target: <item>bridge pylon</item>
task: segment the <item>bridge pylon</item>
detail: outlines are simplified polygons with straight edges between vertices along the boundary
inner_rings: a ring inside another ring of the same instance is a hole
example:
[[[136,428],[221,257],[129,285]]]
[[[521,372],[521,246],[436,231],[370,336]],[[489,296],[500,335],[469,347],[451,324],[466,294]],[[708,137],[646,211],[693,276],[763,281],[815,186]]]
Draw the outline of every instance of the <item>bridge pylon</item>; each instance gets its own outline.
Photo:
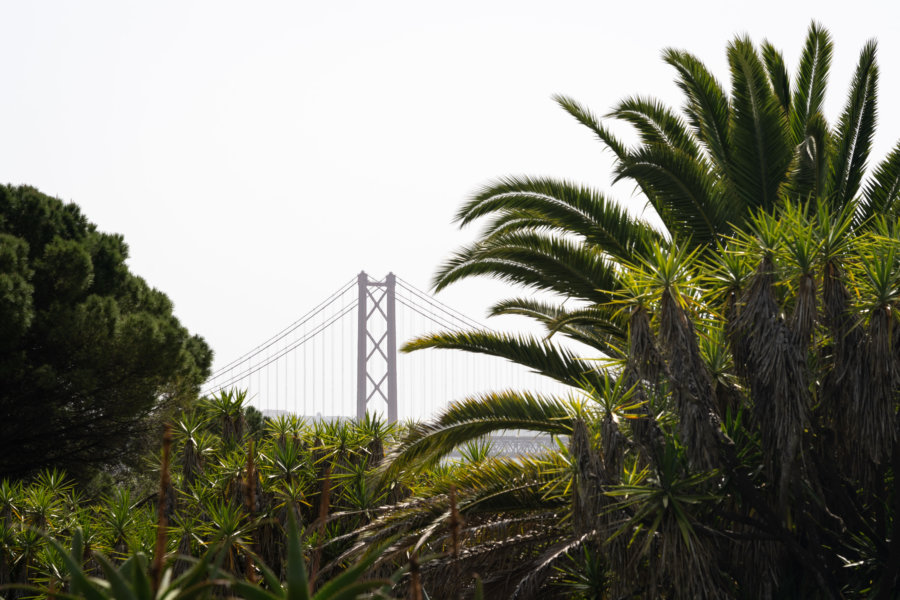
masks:
[[[357,353],[357,417],[360,421],[364,419],[370,400],[379,396],[387,403],[387,422],[396,422],[398,413],[397,389],[396,311],[395,298],[396,276],[391,272],[381,281],[371,279],[364,270],[358,274],[358,289],[357,318],[358,322]],[[384,369],[380,368],[382,361],[372,359],[377,357],[383,358]],[[384,324],[383,330],[375,325],[378,321]]]

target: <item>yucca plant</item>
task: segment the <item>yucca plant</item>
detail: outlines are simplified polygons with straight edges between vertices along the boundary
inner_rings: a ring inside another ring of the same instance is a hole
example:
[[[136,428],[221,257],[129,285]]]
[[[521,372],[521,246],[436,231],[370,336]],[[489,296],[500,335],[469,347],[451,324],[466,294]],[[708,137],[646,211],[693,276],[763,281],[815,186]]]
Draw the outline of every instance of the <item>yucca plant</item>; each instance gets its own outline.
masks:
[[[893,585],[892,566],[900,566],[900,553],[884,547],[895,510],[888,507],[897,431],[894,301],[896,287],[895,218],[900,191],[900,145],[866,175],[876,116],[878,71],[874,41],[862,49],[843,113],[832,127],[822,113],[833,47],[823,27],[811,24],[795,77],[790,77],[783,57],[768,41],[757,46],[741,36],[727,46],[731,89],[725,89],[697,57],[674,49],[663,53],[686,100],[680,113],[649,97],[625,98],[606,116],[633,126],[639,143],[628,147],[585,107],[562,96],[556,101],[614,152],[615,178],[632,180],[662,222],[662,232],[600,192],[552,178],[510,177],[489,184],[459,210],[459,223],[487,222],[482,234],[438,269],[436,290],[472,276],[488,276],[546,293],[506,299],[491,308],[491,314],[521,314],[546,327],[546,339],[483,331],[437,333],[408,343],[405,351],[433,348],[458,349],[508,358],[574,388],[576,400],[555,403],[516,391],[465,399],[432,422],[416,427],[379,471],[386,480],[429,468],[455,448],[511,425],[547,432],[565,423],[570,436],[572,535],[587,531],[607,555],[615,594],[677,597],[734,596],[743,584],[749,595],[837,595],[838,579],[853,589],[885,592]],[[879,569],[867,558],[847,570],[830,550],[844,544],[825,533],[831,501],[842,504],[841,518],[871,531],[859,548],[881,547]],[[674,508],[641,514],[624,499],[669,497],[637,494],[639,486],[675,487],[686,481],[700,500],[673,521]],[[547,339],[560,334],[593,349],[588,357]],[[658,580],[634,584],[636,573],[663,560]],[[754,578],[734,566],[739,551],[766,576]],[[660,514],[670,534],[643,535],[654,521],[649,515]],[[594,409],[576,419],[574,408],[586,397],[597,398]],[[736,543],[726,553],[713,541],[725,529]],[[679,571],[673,555],[704,566]],[[630,481],[633,494],[607,494]],[[534,592],[539,565],[529,577]],[[801,576],[784,575],[791,564]]]
[[[286,417],[254,446],[223,442],[207,412],[186,412],[176,424],[168,461],[149,456],[147,468],[172,477],[166,488],[177,494],[177,502],[159,502],[160,496],[124,486],[114,488],[109,495],[96,501],[86,497],[59,472],[48,472],[29,482],[0,482],[0,515],[3,519],[1,585],[31,586],[29,591],[20,587],[1,593],[8,599],[39,589],[59,595],[72,592],[67,567],[58,554],[32,526],[42,526],[57,539],[67,544],[76,529],[82,530],[82,572],[88,577],[109,578],[98,556],[110,556],[130,570],[125,578],[135,576],[135,565],[152,566],[151,585],[167,571],[171,581],[187,573],[198,558],[215,547],[220,564],[214,593],[226,594],[225,582],[230,578],[258,579],[257,555],[278,577],[286,577],[287,529],[291,515],[308,526],[300,542],[309,547],[311,560],[318,554],[320,567],[342,551],[350,542],[331,544],[332,539],[345,535],[367,519],[365,511],[377,508],[384,495],[366,479],[368,463],[391,439],[393,429],[375,418],[360,425],[351,423],[305,424],[301,419]],[[352,564],[345,559],[329,574],[319,568],[315,586],[324,586],[330,576]],[[162,508],[168,525],[155,527],[157,509]],[[152,564],[135,556],[154,556]],[[391,574],[393,569],[383,567],[380,572]],[[239,398],[243,395],[233,391],[230,398]],[[323,503],[326,482],[329,490]]]
[[[893,563],[900,551],[891,534],[898,521],[895,475],[900,467],[897,439],[900,341],[894,320],[900,305],[900,221],[883,219],[854,231],[852,211],[787,203],[773,214],[761,210],[748,220],[747,230],[722,240],[716,257],[672,245],[650,249],[645,257],[622,265],[617,287],[604,309],[623,315],[628,334],[619,358],[596,363],[599,384],[582,382],[583,397],[555,401],[523,393],[496,394],[458,402],[432,423],[414,428],[378,472],[388,479],[425,470],[454,448],[496,430],[519,427],[568,435],[568,444],[536,465],[527,459],[478,462],[481,478],[463,463],[432,470],[422,495],[459,485],[461,510],[470,532],[462,552],[494,567],[485,589],[499,597],[532,597],[552,588],[573,555],[588,547],[605,567],[606,594],[612,597],[840,597],[851,592],[889,599],[897,581]],[[362,544],[389,539],[391,556],[413,547],[440,552],[448,537],[447,505],[425,498],[384,510],[361,534]],[[448,560],[421,561],[419,578],[447,577]],[[493,520],[498,537],[487,536],[485,526]],[[514,509],[516,494],[531,504]],[[552,532],[555,540],[539,543],[541,533]],[[500,480],[489,485],[491,472]]]
[[[461,249],[438,270],[434,283],[437,290],[469,277],[486,276],[542,292],[503,300],[490,309],[491,315],[518,314],[537,320],[551,336],[560,335],[593,348],[598,355],[625,360],[629,317],[612,303],[623,287],[621,264],[651,259],[654,251],[668,252],[670,246],[707,259],[716,253],[723,237],[749,227],[758,210],[770,215],[786,203],[805,208],[819,206],[830,213],[849,216],[834,233],[870,229],[874,216],[894,213],[900,192],[900,145],[865,176],[876,124],[878,72],[875,42],[868,43],[861,51],[844,109],[833,127],[824,117],[823,108],[833,49],[829,32],[814,22],[808,31],[796,74],[791,78],[781,53],[767,41],[757,46],[744,36],[731,41],[726,51],[730,72],[730,89],[726,89],[698,58],[681,50],[665,49],[663,59],[672,66],[686,102],[679,112],[650,97],[626,97],[605,116],[633,127],[639,142],[633,147],[622,142],[591,111],[570,98],[559,96],[556,102],[611,150],[615,158],[615,180],[632,180],[661,221],[663,232],[642,218],[632,216],[622,205],[599,191],[552,178],[508,177],[488,184],[460,208],[456,219],[463,226],[486,221],[486,227],[472,244]],[[598,386],[596,369],[579,355],[546,339],[486,331],[436,333],[406,344],[405,351],[433,348],[458,349],[506,358],[579,390],[584,382]]]
[[[274,418],[267,420],[265,424],[266,432],[270,437],[274,437],[278,446],[283,447],[287,444],[289,440],[298,440],[306,425],[304,418],[293,415],[279,415]]]
[[[238,576],[243,573],[247,556],[252,552],[250,534],[253,526],[242,508],[225,501],[218,500],[205,504],[204,511],[208,518],[203,527],[205,539],[209,539],[211,544],[221,546],[224,557],[223,568],[228,572]]]
[[[71,548],[66,548],[51,536],[47,538],[61,580],[65,578],[70,588],[63,593],[53,582],[46,586],[24,585],[19,588],[52,596],[61,596],[89,600],[125,600],[156,599],[187,600],[200,597],[208,597],[209,588],[217,582],[215,578],[218,570],[214,563],[215,554],[211,551],[206,553],[188,572],[174,579],[170,570],[163,575],[161,585],[154,591],[149,573],[149,561],[143,553],[137,553],[117,565],[101,554],[94,555],[103,568],[104,579],[91,577],[83,570],[82,559],[84,552],[83,542],[80,529],[73,533]]]
[[[606,591],[610,588],[608,581],[610,574],[602,555],[585,546],[580,553],[574,553],[567,555],[570,562],[557,568],[562,576],[559,582],[559,587],[565,592],[567,597],[576,600],[606,600],[609,596]]]
[[[205,461],[203,457],[211,451],[208,438],[204,433],[204,428],[207,424],[208,416],[199,411],[195,411],[185,415],[177,422],[175,431],[176,439],[180,447],[181,461],[181,478],[185,487],[193,484],[203,471]]]
[[[244,418],[243,414],[247,398],[247,390],[224,389],[216,396],[205,399],[205,407],[210,418],[218,422],[221,428],[220,433],[222,439],[226,446],[238,445],[242,443],[244,432]]]
[[[362,579],[365,572],[379,556],[379,549],[372,549],[363,560],[351,566],[329,581],[325,582],[313,593],[312,587],[304,558],[301,537],[293,512],[290,512],[287,531],[287,550],[286,575],[284,582],[261,561],[257,563],[263,576],[267,589],[242,581],[236,581],[231,585],[247,600],[353,600],[374,591],[382,589],[390,589],[394,582],[390,579]]]
[[[131,527],[135,519],[135,505],[127,488],[116,488],[112,496],[106,499],[104,509],[101,514],[108,543],[112,556],[121,557],[126,556],[129,546],[129,538],[131,534]]]

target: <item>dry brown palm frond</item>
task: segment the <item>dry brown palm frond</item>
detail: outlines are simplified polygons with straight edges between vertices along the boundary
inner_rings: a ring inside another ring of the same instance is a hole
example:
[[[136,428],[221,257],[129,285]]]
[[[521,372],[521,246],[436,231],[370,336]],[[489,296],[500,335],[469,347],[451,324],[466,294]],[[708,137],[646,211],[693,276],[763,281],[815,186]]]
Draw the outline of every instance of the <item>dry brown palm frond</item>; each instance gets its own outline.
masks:
[[[541,597],[540,591],[544,583],[550,574],[552,569],[560,562],[569,558],[569,553],[579,550],[585,543],[596,539],[598,532],[594,531],[588,531],[573,539],[564,540],[551,546],[534,560],[529,563],[528,575],[522,579],[515,588],[510,596],[512,600],[537,598]]]
[[[851,321],[848,311],[850,304],[850,294],[845,285],[843,270],[837,261],[832,260],[826,263],[823,270],[822,278],[823,318],[825,325],[831,329],[834,340],[841,340],[851,326]]]
[[[737,540],[722,545],[719,563],[725,573],[734,579],[741,582],[741,591],[746,598],[770,598],[779,581],[783,581],[786,575],[783,565],[787,564],[787,554],[784,547],[772,541],[760,540]],[[741,527],[740,532],[745,531]]]
[[[185,442],[182,451],[182,478],[184,487],[190,487],[202,473],[202,460],[201,455],[194,439],[189,438]]]
[[[659,555],[663,569],[664,576],[673,583],[675,598],[692,599],[723,599],[728,597],[716,570],[714,548],[709,539],[696,536],[687,535],[674,518],[665,519],[661,529]]]
[[[643,380],[652,386],[656,384],[664,371],[664,363],[651,328],[650,316],[645,307],[639,306],[632,310],[629,320],[629,348],[627,368],[633,372],[638,380]]]
[[[379,437],[373,437],[368,443],[365,448],[365,452],[369,459],[368,464],[370,468],[377,468],[385,458],[384,441]]]
[[[573,431],[569,441],[570,451],[575,467],[575,482],[572,498],[572,523],[575,534],[579,536],[596,528],[597,516],[604,512],[605,506],[609,503],[609,499],[604,493],[603,487],[605,482],[604,469],[599,455],[592,442],[591,435],[583,418],[578,418],[573,421]]]
[[[459,569],[462,573],[469,574],[476,572],[483,574],[486,598],[508,598],[520,581],[533,571],[534,559],[567,534],[561,528],[549,527],[537,531],[525,533],[494,542],[481,544],[470,548],[463,549],[458,559]],[[421,568],[424,587],[431,598],[452,598],[466,589],[471,583],[471,577],[462,577],[454,581],[451,575],[455,568],[453,558],[447,557],[434,559],[423,564]]]
[[[244,419],[242,413],[226,415],[222,417],[222,438],[226,444],[239,444],[243,438],[244,428]]]
[[[797,334],[786,324],[774,291],[774,267],[771,256],[765,255],[752,279],[743,299],[741,308],[735,324],[736,334],[742,336],[746,345],[745,365],[755,419],[760,431],[767,464],[773,477],[777,477],[782,506],[786,501],[792,477],[796,472],[802,435],[809,423],[809,379],[806,353],[799,342]]]
[[[605,473],[605,478],[609,483],[614,484],[620,481],[624,460],[625,449],[628,442],[627,438],[620,431],[618,425],[609,411],[602,417],[600,426],[602,459]]]
[[[858,373],[858,366],[853,364],[859,357],[859,350],[862,340],[861,332],[850,312],[850,294],[846,286],[843,267],[833,259],[824,265],[822,276],[822,319],[830,334],[831,343],[829,364],[831,368],[823,381],[822,388],[823,396],[837,432],[842,440],[847,440],[846,434],[853,434],[847,428],[847,410],[853,402],[852,396],[855,392],[854,373]]]
[[[663,369],[663,363],[652,332],[649,315],[644,307],[638,307],[632,311],[629,320],[629,347],[628,360],[623,376],[627,387],[634,388],[635,409],[629,416],[631,430],[637,442],[642,448],[646,457],[653,461],[658,460],[663,444],[663,434],[655,418],[649,410],[646,385],[655,386]]]
[[[890,455],[897,436],[895,405],[895,391],[900,381],[895,339],[897,331],[890,301],[894,293],[894,268],[893,252],[862,260],[865,272],[863,290],[874,297],[862,315],[852,312],[842,269],[833,263],[826,265],[823,288],[826,305],[834,305],[825,313],[831,332],[833,346],[830,358],[831,369],[823,380],[822,395],[827,403],[828,414],[839,444],[839,459],[851,476],[867,489],[881,479],[878,475],[879,467]]]
[[[790,327],[797,337],[803,351],[807,350],[810,345],[818,314],[816,281],[811,274],[800,276],[797,294],[794,305],[794,309],[791,315]]]
[[[871,316],[866,338],[864,371],[860,373],[861,401],[853,405],[853,420],[860,449],[873,464],[877,465],[890,457],[897,433],[895,409],[895,391],[900,381],[900,375],[894,355],[893,338],[894,319],[889,308],[876,310]]]
[[[679,415],[679,431],[682,442],[687,449],[690,462],[704,471],[718,466],[718,448],[716,433],[720,427],[711,379],[706,364],[701,355],[696,333],[690,317],[671,290],[667,290],[662,296],[660,316],[660,345],[665,354],[667,370]]]

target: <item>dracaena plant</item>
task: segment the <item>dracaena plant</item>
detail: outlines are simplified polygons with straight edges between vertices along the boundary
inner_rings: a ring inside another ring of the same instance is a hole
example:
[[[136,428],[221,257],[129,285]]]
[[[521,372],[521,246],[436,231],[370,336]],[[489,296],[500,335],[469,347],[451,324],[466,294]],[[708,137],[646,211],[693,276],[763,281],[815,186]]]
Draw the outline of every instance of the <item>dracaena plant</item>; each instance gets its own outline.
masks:
[[[768,41],[756,45],[744,36],[735,39],[727,46],[730,85],[724,85],[699,58],[683,50],[667,49],[663,54],[685,99],[680,111],[648,96],[631,96],[618,103],[602,119],[570,97],[557,96],[559,105],[589,130],[615,157],[613,179],[633,182],[657,220],[634,216],[621,202],[598,190],[550,177],[506,177],[487,184],[457,211],[459,225],[485,224],[474,242],[458,251],[439,268],[433,283],[436,291],[470,277],[489,277],[529,289],[529,293],[500,301],[490,309],[490,315],[517,314],[536,320],[549,333],[585,344],[604,356],[622,358],[628,319],[607,306],[622,285],[620,263],[648,259],[656,247],[666,251],[670,245],[706,256],[714,255],[723,238],[748,227],[759,210],[771,215],[787,202],[803,207],[820,205],[830,213],[850,215],[845,233],[870,229],[877,216],[894,214],[900,194],[900,144],[868,170],[876,124],[879,74],[875,41],[867,43],[860,53],[843,110],[831,123],[823,113],[833,50],[830,33],[814,22],[807,34],[795,73],[791,75],[781,53]],[[483,331],[438,333],[409,343],[405,349],[444,348],[489,354],[512,360],[576,388],[590,368],[551,341]],[[638,143],[629,146],[614,135],[605,120],[620,122],[634,129]]]
[[[883,216],[854,231],[855,213],[820,201],[809,206],[787,201],[773,213],[760,209],[748,218],[744,230],[720,240],[716,254],[668,243],[620,265],[620,283],[603,307],[621,316],[627,332],[617,359],[594,362],[599,385],[583,380],[581,397],[553,399],[513,392],[471,398],[451,406],[433,422],[413,428],[378,472],[389,478],[428,467],[454,447],[494,431],[516,427],[560,434],[568,438],[552,458],[483,461],[468,470],[464,464],[446,471],[443,485],[459,485],[461,510],[472,531],[461,554],[500,567],[484,580],[488,593],[523,598],[551,589],[574,553],[595,552],[610,596],[696,598],[789,596],[837,598],[855,592],[888,599],[897,585],[895,561],[900,561],[900,543],[891,533],[900,521],[900,496],[894,482],[900,467],[898,406],[900,347],[896,318],[900,305],[900,220]],[[447,505],[425,497],[387,511],[362,536],[371,540],[391,538],[395,553],[423,538],[437,552],[446,533]],[[452,572],[453,563],[436,561],[437,580]]]

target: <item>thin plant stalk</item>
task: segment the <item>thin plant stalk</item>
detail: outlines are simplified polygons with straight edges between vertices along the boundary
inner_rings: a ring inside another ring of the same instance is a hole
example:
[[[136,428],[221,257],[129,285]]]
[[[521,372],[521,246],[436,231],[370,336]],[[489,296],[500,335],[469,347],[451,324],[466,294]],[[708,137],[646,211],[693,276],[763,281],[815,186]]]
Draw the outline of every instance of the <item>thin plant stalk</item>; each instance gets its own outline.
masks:
[[[245,497],[248,517],[252,520],[256,503],[256,470],[254,460],[254,441],[251,439],[249,443],[247,459],[245,487],[246,492]],[[252,583],[256,583],[256,573],[252,561],[248,559],[246,562],[246,579]],[[251,547],[254,547],[254,551],[258,551],[253,540],[253,532],[251,532]]]
[[[331,488],[331,465],[329,464],[325,469],[319,506],[319,513],[317,521],[317,544],[314,552],[309,580],[310,590],[312,594],[320,566],[323,541],[325,533],[325,529],[329,511]]]
[[[410,600],[422,600],[422,590],[420,578],[420,572],[418,559],[416,554],[414,553],[409,557],[410,573],[410,581],[409,596]]]
[[[162,450],[162,460],[160,472],[160,486],[158,498],[157,531],[154,560],[151,567],[153,591],[154,598],[158,591],[165,559],[168,519],[166,513],[166,502],[170,485],[170,476],[169,469],[172,438],[171,425],[167,422],[164,427]]]

